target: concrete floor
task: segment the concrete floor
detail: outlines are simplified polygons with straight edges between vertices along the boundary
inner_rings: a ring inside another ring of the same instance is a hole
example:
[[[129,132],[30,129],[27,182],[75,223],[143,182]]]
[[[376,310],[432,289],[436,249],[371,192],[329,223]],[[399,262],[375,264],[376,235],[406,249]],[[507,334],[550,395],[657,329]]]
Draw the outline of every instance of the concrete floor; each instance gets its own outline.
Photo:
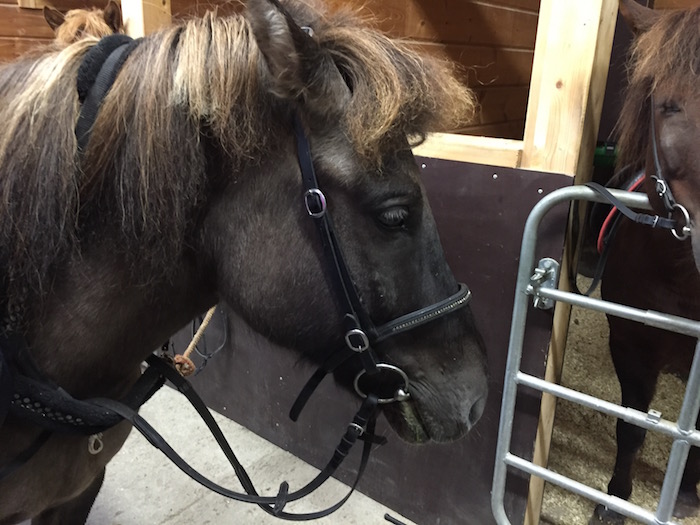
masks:
[[[281,520],[269,516],[256,506],[232,501],[208,491],[182,473],[136,431],[132,432],[124,447],[107,467],[106,480],[89,517],[87,525],[219,525],[223,524],[250,525],[281,524]],[[162,388],[139,412],[160,432],[165,436],[174,448],[198,470],[223,486],[233,489],[240,489],[231,467],[194,412],[178,393],[169,388]],[[274,495],[282,481],[289,481],[291,490],[300,487],[315,476],[318,470],[226,418],[215,414],[236,455],[248,471],[259,492]],[[386,524],[385,513],[409,525],[416,525],[405,518],[356,491],[344,506],[331,516],[312,522],[323,525]],[[307,512],[325,508],[347,495],[348,487],[335,480],[331,480],[304,501],[288,505],[287,511]]]

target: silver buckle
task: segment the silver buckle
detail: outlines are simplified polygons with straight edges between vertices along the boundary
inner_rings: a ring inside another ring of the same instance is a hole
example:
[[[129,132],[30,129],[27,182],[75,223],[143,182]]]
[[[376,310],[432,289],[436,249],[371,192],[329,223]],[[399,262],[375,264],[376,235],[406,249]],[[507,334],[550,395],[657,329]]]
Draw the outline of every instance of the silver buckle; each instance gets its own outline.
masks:
[[[365,332],[359,329],[352,329],[346,333],[345,337],[346,345],[352,350],[356,352],[360,353],[364,351],[369,348],[370,344],[368,337]],[[358,343],[353,345],[353,340]]]
[[[327,204],[325,196],[319,188],[311,188],[306,191],[304,195],[304,200],[307,212],[312,218],[320,218],[325,215],[327,208]],[[318,206],[312,206],[312,197],[315,197],[316,203],[320,204],[320,209],[316,209]]]

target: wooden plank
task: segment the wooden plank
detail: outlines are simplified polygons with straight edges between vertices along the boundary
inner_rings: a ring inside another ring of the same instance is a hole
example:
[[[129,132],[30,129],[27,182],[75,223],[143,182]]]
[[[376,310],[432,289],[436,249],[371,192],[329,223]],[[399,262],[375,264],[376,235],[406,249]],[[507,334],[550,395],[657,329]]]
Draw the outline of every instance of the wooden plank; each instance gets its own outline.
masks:
[[[537,14],[474,2],[466,2],[462,0],[445,0],[441,2],[427,2],[411,4],[412,8],[407,10],[405,33],[407,37],[450,43],[490,45],[500,47],[533,48],[537,26]]]
[[[482,124],[465,127],[455,131],[455,133],[513,140],[522,141],[523,133],[525,122],[524,120],[518,120],[502,122],[496,122],[488,124]]]
[[[611,50],[618,5],[618,0],[589,0],[585,3],[554,0],[542,0],[533,68],[533,73],[523,145],[523,167],[572,175],[579,183],[590,179]],[[553,328],[545,377],[549,381],[559,384],[571,309],[569,304],[557,303],[553,318]],[[543,394],[533,460],[536,465],[547,466],[556,402],[552,396]],[[541,478],[531,476],[525,520],[525,525],[538,525],[545,482]],[[572,235],[568,232],[562,260],[562,275],[568,274],[567,261],[573,247],[571,243]],[[567,279],[560,279],[560,287],[565,290],[568,286]]]
[[[425,142],[413,149],[414,154],[419,156],[506,167],[515,168],[520,167],[522,150],[522,141],[497,138],[441,133],[435,133],[428,136]]]
[[[107,4],[107,0],[0,0],[0,3],[10,3],[26,9],[42,9],[45,5],[50,6],[63,12],[74,9],[97,8],[103,9]]]
[[[654,9],[684,9],[696,7],[700,5],[697,0],[654,0]]]
[[[540,4],[540,0],[480,0],[480,3],[485,4],[490,4],[502,8],[507,7],[519,9],[536,13],[538,12]],[[418,0],[427,4],[432,0]]]
[[[523,168],[573,175],[590,171],[608,67],[618,0],[589,0],[585,2],[564,2],[553,0],[542,1],[524,139]]]
[[[466,83],[473,88],[481,86],[528,86],[530,82],[534,53],[533,49],[500,48],[488,46],[433,43],[418,41],[411,41],[410,46],[432,55],[448,58],[457,64],[463,72]]]
[[[478,1],[458,0],[445,0],[438,2],[423,0],[406,1],[402,0],[330,0],[330,4],[335,7],[351,5],[358,8],[372,18],[380,29],[394,36],[444,43],[494,45],[498,46],[533,49],[537,23],[537,10],[530,12]]]
[[[46,22],[41,11],[22,9],[14,5],[0,4],[0,36],[9,37],[36,38],[45,38],[52,39],[55,35]]]
[[[481,124],[488,124],[498,122],[519,121],[525,119],[527,110],[528,86],[506,86],[504,87],[498,86],[475,89],[479,102],[479,110],[476,123]]]
[[[171,0],[122,0],[121,4],[122,12],[126,33],[135,38],[140,37],[155,31],[170,24],[171,22]]]
[[[0,63],[5,63],[16,59],[21,56],[48,45],[52,42],[52,39],[30,38],[21,38],[0,36]]]

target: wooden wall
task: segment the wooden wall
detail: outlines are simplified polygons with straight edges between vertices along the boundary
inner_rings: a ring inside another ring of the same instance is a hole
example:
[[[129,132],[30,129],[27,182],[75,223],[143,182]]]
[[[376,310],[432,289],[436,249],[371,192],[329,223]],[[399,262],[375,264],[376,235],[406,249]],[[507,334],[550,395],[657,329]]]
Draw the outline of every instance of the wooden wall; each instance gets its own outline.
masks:
[[[17,6],[16,0],[0,0],[0,62],[7,62],[27,52],[51,41],[53,33],[45,21],[42,12],[38,10],[22,9]]]
[[[700,4],[700,0],[654,0],[653,5],[655,9],[680,9],[685,8],[696,7]]]
[[[480,104],[480,112],[477,120],[472,126],[458,131],[467,134],[516,139],[522,139],[526,112],[528,92],[532,70],[539,4],[540,0],[421,0],[326,0],[333,5],[352,5],[373,16],[381,29],[395,36],[404,38],[430,53],[449,57],[460,65],[465,82],[477,92]],[[186,17],[200,14],[217,2],[221,2],[219,8],[225,12],[235,11],[238,5],[224,0],[171,0],[173,17]]]
[[[26,53],[48,44],[53,40],[53,33],[44,18],[42,10],[37,8],[20,8],[17,0],[0,0],[0,63],[10,61]],[[71,9],[90,7],[102,7],[107,4],[107,0],[58,0],[54,3],[46,2],[64,11]],[[31,3],[39,7],[44,5],[40,0]]]
[[[348,4],[360,7],[377,19],[379,27],[393,35],[404,38],[430,53],[446,56],[459,64],[465,81],[478,95],[480,110],[476,121],[468,127],[457,131],[464,134],[522,140],[531,77],[540,0],[379,0],[327,0],[334,5]],[[49,42],[53,35],[44,20],[40,9],[25,9],[17,7],[17,0],[0,0],[0,62],[7,61]],[[196,16],[213,7],[226,14],[242,9],[242,2],[235,0],[172,0],[171,8],[174,18]],[[107,0],[45,0],[62,10],[86,6],[102,6]],[[674,8],[698,5],[698,0],[655,0],[656,8]],[[43,0],[31,0],[37,5],[41,5]]]

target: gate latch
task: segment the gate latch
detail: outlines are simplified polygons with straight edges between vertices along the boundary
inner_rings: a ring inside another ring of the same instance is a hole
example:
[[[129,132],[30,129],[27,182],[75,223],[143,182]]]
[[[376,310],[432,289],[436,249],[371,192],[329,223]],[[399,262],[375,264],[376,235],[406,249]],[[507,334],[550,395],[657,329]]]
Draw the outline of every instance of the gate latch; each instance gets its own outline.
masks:
[[[539,309],[547,310],[553,308],[555,301],[550,298],[541,297],[538,293],[539,289],[553,289],[557,286],[559,275],[559,270],[560,266],[558,262],[551,258],[541,258],[536,269],[530,278],[530,282],[526,289],[526,293],[533,296],[533,306]]]

